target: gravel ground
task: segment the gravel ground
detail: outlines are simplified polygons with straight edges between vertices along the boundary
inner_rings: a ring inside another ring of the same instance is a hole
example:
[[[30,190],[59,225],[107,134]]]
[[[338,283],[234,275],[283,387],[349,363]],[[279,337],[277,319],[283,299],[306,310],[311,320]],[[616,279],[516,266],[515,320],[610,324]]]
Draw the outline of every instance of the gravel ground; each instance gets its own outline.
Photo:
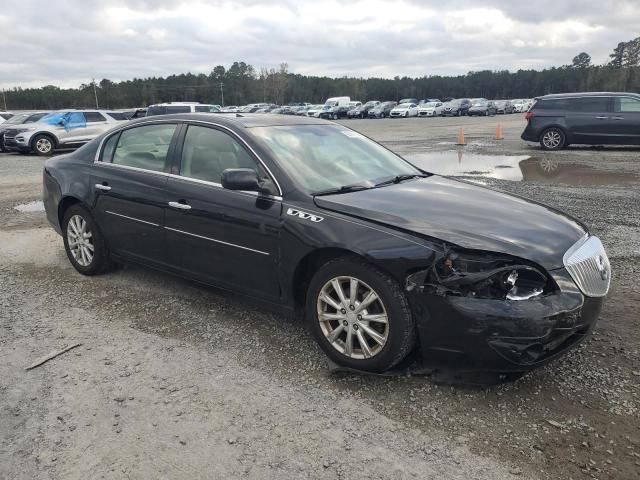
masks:
[[[640,352],[638,339],[640,292],[634,277],[639,273],[640,241],[640,192],[634,177],[640,175],[637,150],[573,148],[549,156],[520,141],[521,116],[500,117],[507,140],[491,140],[497,119],[417,119],[344,122],[406,156],[452,150],[458,128],[464,126],[468,145],[461,149],[464,161],[476,155],[529,156],[561,166],[566,175],[542,181],[509,182],[474,172],[466,178],[533,198],[562,209],[584,220],[607,246],[614,270],[612,289],[593,336],[564,358],[511,384],[481,390],[434,385],[427,377],[370,377],[328,373],[324,357],[298,322],[247,304],[246,300],[147,270],[128,266],[102,277],[86,278],[76,274],[65,258],[61,240],[47,225],[39,205],[42,160],[32,156],[0,155],[0,478],[48,479],[75,478],[440,478],[452,479],[557,478],[640,479]],[[35,359],[77,341],[83,345],[33,370],[23,370]],[[593,170],[590,181],[576,184],[569,174],[577,168]]]

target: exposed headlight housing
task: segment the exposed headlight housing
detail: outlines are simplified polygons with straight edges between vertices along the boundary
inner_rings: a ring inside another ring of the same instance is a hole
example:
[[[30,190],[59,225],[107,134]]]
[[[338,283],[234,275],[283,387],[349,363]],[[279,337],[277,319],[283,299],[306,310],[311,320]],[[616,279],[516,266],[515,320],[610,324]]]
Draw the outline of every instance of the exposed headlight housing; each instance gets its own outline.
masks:
[[[556,288],[552,279],[542,270],[536,266],[527,264],[520,260],[509,256],[484,252],[471,253],[449,250],[428,270],[421,272],[423,278],[419,279],[409,276],[408,283],[418,281],[424,286],[424,290],[433,294],[517,301],[526,300],[552,292]]]

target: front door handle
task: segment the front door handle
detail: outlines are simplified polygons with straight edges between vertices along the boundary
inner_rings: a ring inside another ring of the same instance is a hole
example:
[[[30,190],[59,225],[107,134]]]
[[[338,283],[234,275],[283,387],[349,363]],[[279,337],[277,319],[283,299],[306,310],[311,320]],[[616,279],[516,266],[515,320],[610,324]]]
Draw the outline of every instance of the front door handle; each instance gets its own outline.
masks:
[[[613,120],[624,120],[624,117],[616,116],[612,117]]]
[[[95,188],[104,191],[109,191],[113,188],[109,186],[104,184],[95,184]]]
[[[190,210],[192,207],[189,205],[185,203],[175,202],[168,202],[168,205],[171,207],[184,210]]]
[[[599,119],[608,119],[608,117],[606,116],[597,116],[594,118]]]

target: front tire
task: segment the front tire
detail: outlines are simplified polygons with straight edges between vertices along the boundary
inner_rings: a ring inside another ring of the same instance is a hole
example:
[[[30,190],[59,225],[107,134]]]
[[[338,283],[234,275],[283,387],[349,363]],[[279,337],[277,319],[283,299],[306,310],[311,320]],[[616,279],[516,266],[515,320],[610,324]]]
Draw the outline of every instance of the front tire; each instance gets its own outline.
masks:
[[[414,321],[405,295],[396,281],[380,270],[357,258],[341,257],[327,263],[316,272],[308,288],[306,304],[306,316],[310,324],[310,328],[316,340],[327,355],[335,362],[346,367],[369,372],[382,372],[391,368],[403,360],[413,347],[415,339]]]
[[[41,156],[48,156],[52,154],[54,150],[55,146],[53,139],[49,135],[40,134],[35,137],[32,143],[32,149],[36,155]]]
[[[543,150],[554,151],[563,149],[566,145],[566,135],[563,130],[553,127],[552,128],[548,128],[543,131],[540,137],[540,144]]]
[[[65,251],[72,266],[81,274],[90,276],[99,274],[108,271],[113,267],[105,240],[99,228],[88,210],[80,205],[75,204],[68,208],[64,215],[62,227]]]

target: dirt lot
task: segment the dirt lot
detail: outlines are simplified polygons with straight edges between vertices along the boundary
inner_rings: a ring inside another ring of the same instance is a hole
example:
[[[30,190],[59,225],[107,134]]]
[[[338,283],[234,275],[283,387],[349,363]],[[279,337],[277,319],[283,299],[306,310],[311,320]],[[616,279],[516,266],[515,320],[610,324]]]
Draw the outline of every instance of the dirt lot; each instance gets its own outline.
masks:
[[[511,384],[481,390],[434,385],[428,377],[371,377],[329,374],[323,355],[296,320],[267,313],[241,299],[151,271],[127,267],[102,277],[86,278],[76,273],[65,258],[61,239],[48,227],[39,203],[42,160],[36,157],[0,154],[0,479],[158,478],[323,478],[570,479],[640,479],[640,290],[635,276],[640,274],[640,166],[638,149],[574,148],[548,155],[518,139],[524,124],[520,114],[498,118],[367,120],[344,123],[437,172],[458,175],[551,204],[583,219],[606,244],[614,271],[612,290],[593,336],[564,358]],[[32,371],[24,370],[33,360],[76,341],[83,345]],[[453,145],[459,126],[465,127],[467,145],[458,149]],[[504,125],[505,141],[491,140],[498,120]]]

